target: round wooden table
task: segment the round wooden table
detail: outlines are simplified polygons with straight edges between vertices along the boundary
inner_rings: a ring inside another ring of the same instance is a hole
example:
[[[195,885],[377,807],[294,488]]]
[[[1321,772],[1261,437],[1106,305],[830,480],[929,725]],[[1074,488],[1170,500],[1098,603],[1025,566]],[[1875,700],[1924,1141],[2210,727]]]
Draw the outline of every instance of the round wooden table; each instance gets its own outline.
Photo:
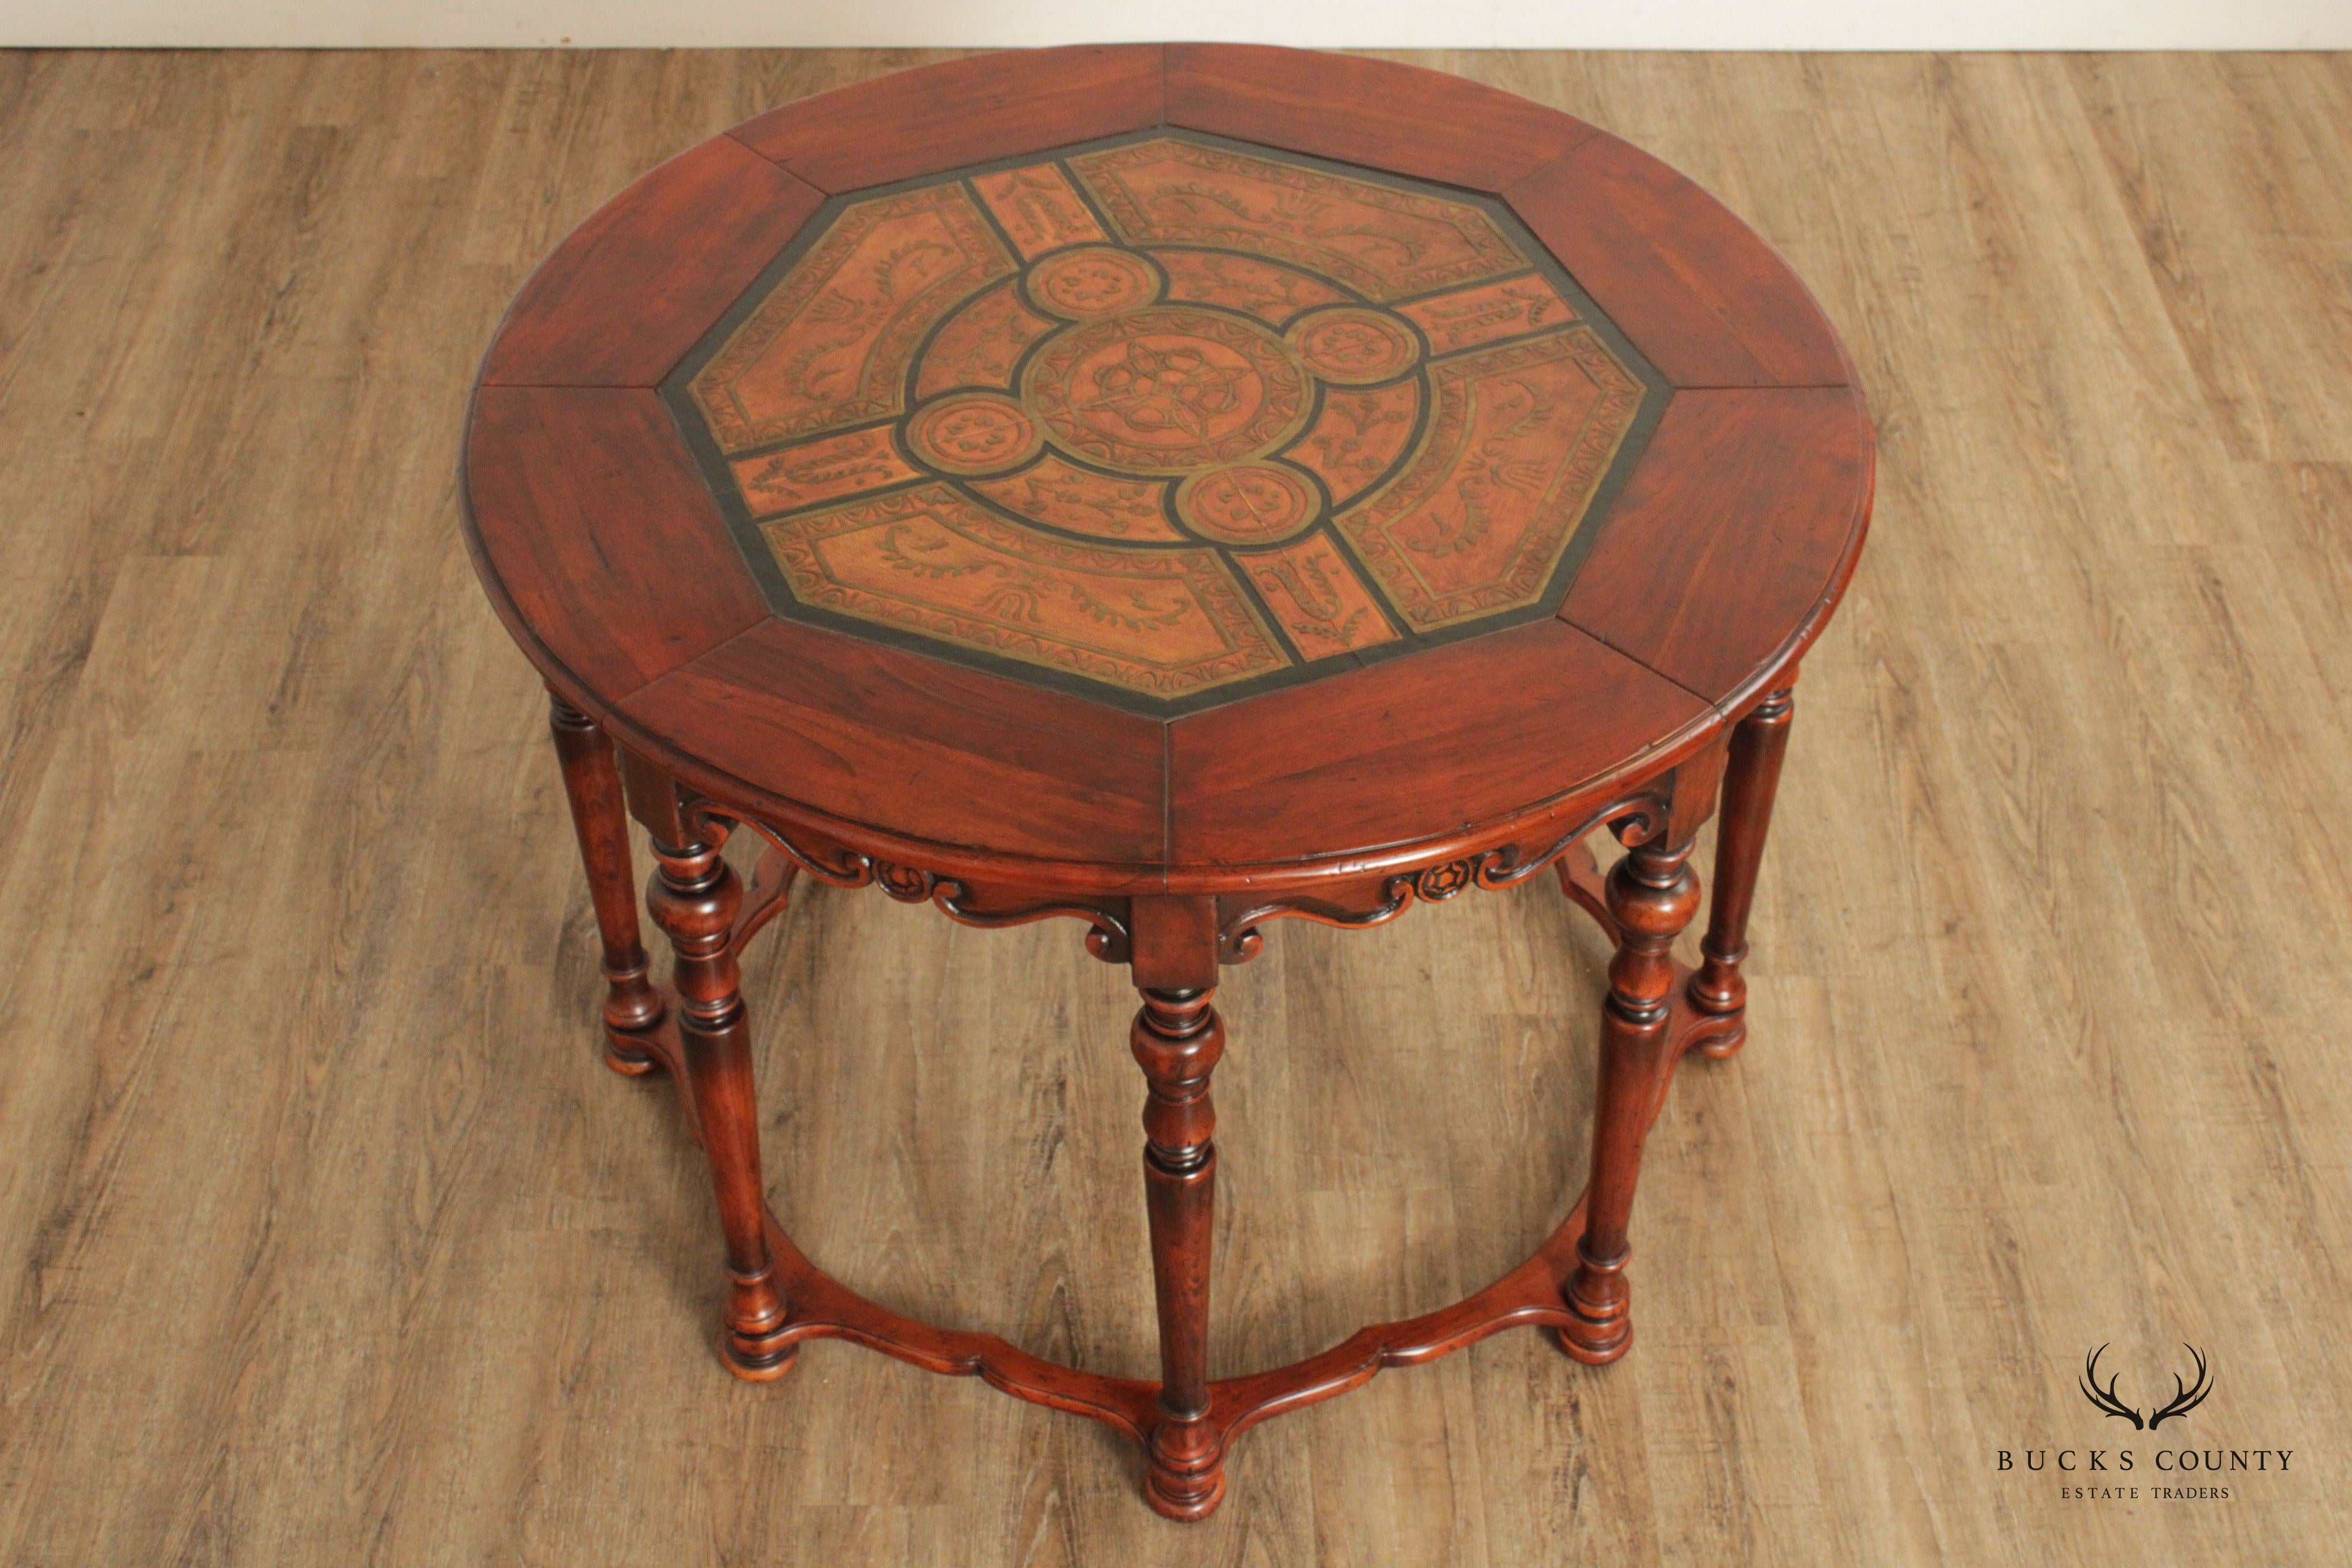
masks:
[[[603,938],[607,1060],[676,1079],[713,1173],[730,1279],[721,1352],[741,1377],[782,1376],[806,1339],[838,1336],[1109,1424],[1144,1446],[1151,1506],[1183,1520],[1216,1507],[1228,1444],[1247,1426],[1516,1325],[1544,1325],[1578,1361],[1608,1363],[1628,1348],[1627,1228],[1642,1142],[1681,1054],[1727,1055],[1743,1038],[1745,928],[1790,716],[1790,683],[1855,565],[1873,496],[1873,436],[1850,360],[1811,296],[1770,247],[1687,179],[1570,115],[1443,75],[1368,60],[1255,47],[1167,46],[1003,53],[901,74],[787,105],[677,156],[593,216],[540,267],[498,331],[473,395],[462,479],[475,563],[496,607],[553,693],[553,728]],[[1069,916],[1142,993],[1130,1042],[1146,1080],[1144,1172],[1163,1375],[1154,1384],[1049,1364],[992,1336],[912,1322],[832,1280],[785,1237],[765,1203],[739,952],[802,878],[881,889],[982,927]],[[1207,1364],[1218,979],[1285,916],[1353,927],[1550,870],[1612,938],[1589,1188],[1528,1263],[1453,1308],[1364,1331],[1297,1365],[1213,1381]],[[676,952],[672,985],[650,977],[633,890],[624,799],[654,844],[648,910]],[[1691,847],[1721,797],[1712,911],[1696,971],[1669,951],[1701,902]],[[747,882],[720,856],[736,830],[766,841]],[[1604,878],[1587,842],[1605,828],[1628,849]]]

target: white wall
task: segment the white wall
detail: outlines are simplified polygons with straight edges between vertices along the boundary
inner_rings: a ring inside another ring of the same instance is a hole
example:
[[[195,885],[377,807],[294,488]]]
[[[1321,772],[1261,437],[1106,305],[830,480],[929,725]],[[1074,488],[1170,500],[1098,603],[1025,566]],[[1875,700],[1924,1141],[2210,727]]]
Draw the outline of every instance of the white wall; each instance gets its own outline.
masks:
[[[1894,0],[1196,0],[1158,10],[1154,26],[1191,38],[1360,47],[1804,48],[1828,49],[2261,48],[2352,47],[2352,0],[1979,0],[1911,5]],[[1136,39],[1155,34],[1121,24],[1120,6],[1102,0],[0,0],[0,45],[302,47],[698,47],[1003,46]]]

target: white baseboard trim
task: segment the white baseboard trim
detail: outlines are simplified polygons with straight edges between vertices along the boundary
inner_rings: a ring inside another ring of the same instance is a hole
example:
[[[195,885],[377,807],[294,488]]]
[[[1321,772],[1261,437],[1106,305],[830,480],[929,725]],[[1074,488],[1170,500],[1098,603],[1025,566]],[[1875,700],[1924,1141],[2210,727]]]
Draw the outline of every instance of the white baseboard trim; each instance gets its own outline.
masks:
[[[1555,0],[1194,0],[1181,10],[1188,37],[1332,47],[1902,50],[2260,49],[2352,48],[2352,0],[2002,0],[1908,5],[1876,0],[1618,0],[1605,5]],[[0,46],[392,47],[1006,47],[1089,41],[1129,41],[1139,35],[1107,30],[1101,6],[1072,0],[0,0]]]

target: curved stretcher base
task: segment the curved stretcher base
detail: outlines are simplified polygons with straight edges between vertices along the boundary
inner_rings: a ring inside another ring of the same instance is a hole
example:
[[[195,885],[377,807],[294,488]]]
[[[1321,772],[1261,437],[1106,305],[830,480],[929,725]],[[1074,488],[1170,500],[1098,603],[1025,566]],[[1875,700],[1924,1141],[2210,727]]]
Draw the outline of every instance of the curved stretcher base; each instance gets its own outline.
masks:
[[[1536,1254],[1485,1289],[1449,1307],[1405,1320],[1365,1327],[1343,1342],[1285,1367],[1213,1382],[1206,1419],[1219,1461],[1234,1437],[1263,1421],[1345,1394],[1366,1384],[1384,1368],[1428,1363],[1507,1329],[1542,1326],[1567,1354],[1592,1364],[1622,1357],[1631,1334],[1595,1357],[1559,1332],[1575,1322],[1565,1298],[1585,1221],[1582,1195]],[[940,1328],[902,1315],[866,1299],[824,1272],[793,1244],[770,1209],[765,1228],[788,1310],[785,1326],[770,1342],[787,1354],[753,1369],[727,1362],[730,1371],[751,1381],[772,1381],[789,1371],[801,1342],[831,1338],[851,1341],[937,1373],[977,1376],[1014,1397],[1097,1419],[1148,1447],[1160,1419],[1158,1382],[1109,1376],[1043,1361],[992,1334]],[[684,1064],[670,1001],[661,1024],[641,1034],[611,1033],[605,1055],[615,1069],[635,1076],[658,1067],[684,1087]],[[1689,1000],[1691,968],[1677,963],[1667,1033],[1672,1058],[1735,1036],[1743,1016],[1704,1013]],[[1560,881],[1571,900],[1610,924],[1592,857],[1580,847],[1561,862]],[[1150,1494],[1153,1507],[1173,1518],[1199,1518],[1214,1510],[1219,1494],[1184,1505]],[[1654,1122],[1673,1077],[1670,1065],[1648,1113]],[[681,1092],[691,1134],[700,1142],[692,1094]]]

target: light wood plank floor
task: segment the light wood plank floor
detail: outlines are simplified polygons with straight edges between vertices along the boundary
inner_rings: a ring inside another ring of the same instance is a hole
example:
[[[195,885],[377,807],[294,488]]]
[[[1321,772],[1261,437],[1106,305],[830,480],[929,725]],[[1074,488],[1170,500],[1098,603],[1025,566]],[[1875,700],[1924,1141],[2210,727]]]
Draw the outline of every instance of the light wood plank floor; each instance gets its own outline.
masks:
[[[1132,1454],[1090,1425],[832,1344],[772,1389],[734,1383],[710,1353],[720,1274],[704,1176],[664,1089],[614,1079],[593,1058],[594,947],[535,683],[477,591],[456,531],[455,438],[475,355],[535,257],[637,171],[749,113],[913,55],[0,55],[0,1561],[12,1564],[867,1563],[1268,1563],[2343,1562],[2352,1558],[2352,1206],[2346,942],[2352,909],[2352,61],[2343,58],[1445,56],[1428,60],[1590,116],[1686,168],[1784,247],[1854,345],[1884,437],[1878,524],[1849,601],[1809,668],[1757,926],[1755,1041],[1736,1062],[1691,1067],[1654,1138],[1635,1228],[1636,1349],[1592,1373],[1521,1332],[1246,1436],[1220,1516],[1187,1531],[1143,1510]],[[1101,1367],[1151,1367],[1129,994],[1064,928],[978,934],[869,895],[816,893],[752,966],[775,1203],[814,1256],[884,1300]],[[1455,1297],[1520,1257],[1570,1200],[1584,1163],[1599,941],[1547,887],[1453,903],[1365,935],[1284,928],[1230,984],[1215,1360],[1235,1371]],[[2211,1400],[2156,1435],[2097,1417],[2074,1386],[2090,1345],[2145,1405],[2185,1340],[2212,1358]],[[2140,1500],[2063,1500],[2054,1473],[1997,1470],[1999,1450],[2136,1447]],[[2156,1448],[2293,1449],[2288,1474],[2227,1474],[2228,1500],[2154,1499]]]

